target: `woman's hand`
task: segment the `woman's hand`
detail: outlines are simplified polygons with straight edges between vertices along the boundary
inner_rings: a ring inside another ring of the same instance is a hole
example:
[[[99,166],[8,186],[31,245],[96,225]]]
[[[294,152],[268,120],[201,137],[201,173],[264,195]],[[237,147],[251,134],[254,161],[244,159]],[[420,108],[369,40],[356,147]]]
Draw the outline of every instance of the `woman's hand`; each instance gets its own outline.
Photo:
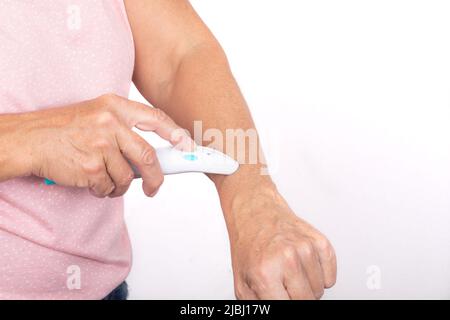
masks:
[[[262,187],[240,195],[240,200],[234,201],[233,209],[233,227],[230,235],[236,296],[240,299],[318,299],[324,294],[324,289],[333,286],[336,280],[336,258],[334,250],[329,241],[317,230],[294,214],[283,199],[273,187]]]
[[[50,179],[63,186],[87,187],[97,197],[117,197],[125,193],[134,177],[133,171],[126,159],[136,166],[142,175],[144,193],[149,196],[154,196],[163,181],[163,175],[154,149],[141,137],[130,129],[134,127],[147,131],[153,131],[179,148],[188,150],[194,146],[188,134],[160,110],[113,95],[105,95],[92,100],[66,107],[42,110],[24,115],[26,134],[32,161],[31,162],[30,174]]]

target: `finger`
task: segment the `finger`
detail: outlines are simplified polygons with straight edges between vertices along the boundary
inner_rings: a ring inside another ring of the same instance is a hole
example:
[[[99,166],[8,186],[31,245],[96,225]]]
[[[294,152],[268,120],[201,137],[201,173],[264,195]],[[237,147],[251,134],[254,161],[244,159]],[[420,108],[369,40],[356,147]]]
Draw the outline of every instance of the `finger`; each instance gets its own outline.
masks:
[[[290,299],[295,300],[314,300],[315,296],[309,282],[309,280],[306,274],[302,269],[303,268],[299,268],[294,272],[286,274],[286,277],[284,283],[290,298]]]
[[[188,151],[192,151],[195,147],[195,143],[190,137],[187,131],[178,126],[173,120],[160,109],[151,107],[141,103],[120,98],[129,107],[117,106],[116,111],[123,120],[124,118],[128,128],[136,127],[139,129],[146,131],[152,131],[159,135],[162,138],[170,142],[172,145],[181,150]]]
[[[316,249],[323,274],[324,287],[329,288],[333,286],[336,282],[337,272],[337,264],[335,252],[331,244],[326,240],[321,239],[317,241],[313,241],[313,245],[314,245]]]
[[[334,255],[330,258],[326,257],[320,259],[323,272],[324,276],[324,287],[327,288],[331,288],[336,283],[337,273],[337,265],[336,256]]]
[[[105,157],[106,167],[108,172],[115,186],[114,191],[107,196],[112,198],[121,196],[126,193],[134,177],[134,174],[129,164],[124,157],[118,148],[113,150]]]
[[[236,294],[237,299],[240,300],[257,300],[258,298],[255,292],[245,283],[240,287],[239,291],[240,292]]]
[[[254,292],[259,300],[290,300],[290,297],[288,293],[281,280],[279,280],[269,285],[271,286],[263,286],[251,287]]]
[[[124,156],[137,168],[141,175],[143,180],[143,190],[146,195],[152,197],[155,195],[164,179],[159,162],[156,155],[154,148],[147,143],[141,136],[127,128],[122,128],[117,130],[117,136],[116,138],[120,149]]]
[[[306,276],[310,286],[315,298],[317,299],[321,298],[324,292],[324,286],[323,271],[317,254],[313,249],[311,253],[312,254],[308,254],[299,250],[300,262],[300,268],[303,276]]]
[[[107,172],[106,167],[102,167],[104,168],[102,170],[98,170],[98,173],[92,175],[92,176],[89,181],[88,185],[90,193],[95,196],[101,198],[103,198],[109,195],[114,190],[115,186]]]

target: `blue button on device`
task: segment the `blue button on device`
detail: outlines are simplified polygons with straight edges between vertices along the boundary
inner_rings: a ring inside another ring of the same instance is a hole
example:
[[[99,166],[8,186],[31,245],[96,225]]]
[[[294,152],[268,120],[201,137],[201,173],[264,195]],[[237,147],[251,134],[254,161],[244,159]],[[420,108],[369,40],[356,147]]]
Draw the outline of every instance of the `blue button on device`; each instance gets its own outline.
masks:
[[[194,154],[187,154],[183,156],[184,159],[190,161],[194,161],[198,159],[198,157]]]
[[[55,185],[56,183],[54,181],[47,179],[44,180],[44,181],[46,185]]]

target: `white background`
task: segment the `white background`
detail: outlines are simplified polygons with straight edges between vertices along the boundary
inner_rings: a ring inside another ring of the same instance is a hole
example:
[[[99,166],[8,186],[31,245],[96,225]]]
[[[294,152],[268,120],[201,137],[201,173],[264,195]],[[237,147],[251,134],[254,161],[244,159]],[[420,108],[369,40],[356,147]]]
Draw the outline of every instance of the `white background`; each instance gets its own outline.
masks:
[[[389,1],[207,0],[194,0],[193,4],[227,51],[234,72],[248,101],[263,139],[276,183],[294,210],[322,230],[332,241],[337,251],[339,272],[337,285],[326,293],[325,298],[347,299],[410,298],[450,298],[450,1]],[[197,298],[212,299],[233,298],[232,276],[226,231],[214,186],[200,173],[167,177],[158,197],[146,199],[136,181],[126,197],[126,215],[134,249],[134,266],[128,280],[132,299]],[[130,99],[143,101],[134,88]]]

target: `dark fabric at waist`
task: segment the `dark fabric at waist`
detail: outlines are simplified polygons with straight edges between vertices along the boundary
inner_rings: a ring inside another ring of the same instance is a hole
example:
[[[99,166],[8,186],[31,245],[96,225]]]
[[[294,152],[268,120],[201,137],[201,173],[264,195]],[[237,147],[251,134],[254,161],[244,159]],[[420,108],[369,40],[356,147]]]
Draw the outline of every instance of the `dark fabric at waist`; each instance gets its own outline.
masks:
[[[128,294],[128,286],[126,282],[125,281],[122,283],[117,287],[102,300],[127,300]]]

